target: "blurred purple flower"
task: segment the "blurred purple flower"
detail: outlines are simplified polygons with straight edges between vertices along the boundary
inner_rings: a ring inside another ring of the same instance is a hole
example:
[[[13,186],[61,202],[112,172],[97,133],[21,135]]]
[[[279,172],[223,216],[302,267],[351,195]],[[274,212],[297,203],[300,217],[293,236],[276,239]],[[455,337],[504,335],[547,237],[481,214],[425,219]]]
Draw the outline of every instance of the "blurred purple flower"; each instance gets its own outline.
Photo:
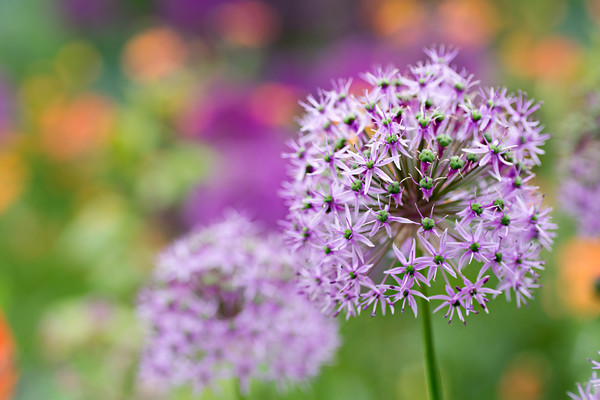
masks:
[[[327,319],[303,296],[298,294],[294,281],[293,258],[283,250],[283,246],[275,236],[265,236],[247,219],[235,213],[230,213],[223,222],[198,230],[173,244],[159,259],[152,283],[140,293],[139,314],[148,325],[147,342],[141,359],[140,374],[142,379],[170,386],[190,384],[199,391],[223,379],[238,378],[243,391],[248,392],[250,378],[276,382],[280,387],[316,376],[322,364],[329,361],[338,345],[337,327],[333,320]]]
[[[224,209],[231,207],[242,210],[253,217],[272,226],[285,216],[286,208],[277,195],[285,175],[285,163],[280,154],[285,148],[285,140],[289,137],[290,129],[285,126],[277,125],[277,113],[289,113],[289,105],[282,104],[288,96],[282,95],[283,100],[275,104],[260,103],[261,92],[265,87],[277,90],[278,86],[265,86],[257,88],[240,88],[236,89],[223,85],[209,91],[210,95],[200,100],[183,116],[181,128],[185,135],[194,137],[215,149],[218,157],[212,166],[211,177],[196,188],[184,208],[184,222],[189,226],[213,221],[216,216],[221,215]],[[274,120],[261,119],[256,107],[266,115],[272,114]],[[291,119],[286,114],[282,120]]]
[[[278,195],[281,183],[286,177],[285,164],[280,155],[285,148],[284,143],[267,140],[250,141],[246,140],[239,143],[234,147],[219,152],[218,159],[213,166],[212,175],[208,181],[199,185],[188,199],[184,208],[184,223],[190,227],[200,224],[212,222],[227,208],[232,207],[243,211],[254,218],[273,227],[286,215],[287,208]]]
[[[60,11],[63,17],[72,27],[85,29],[105,27],[107,23],[118,18],[122,12],[122,10],[117,0],[58,0]]]
[[[228,1],[226,0],[159,0],[157,5],[159,14],[169,23],[182,30],[193,33],[202,32],[206,27],[207,21],[211,12],[217,6]]]
[[[582,135],[568,160],[567,175],[561,185],[560,197],[562,209],[577,221],[577,229],[579,234],[583,236],[594,237],[600,236],[600,194],[600,137],[597,132],[600,128],[598,124],[591,133]]]
[[[405,65],[419,61],[424,46],[428,46],[435,41],[431,38],[424,38],[415,44],[403,46],[397,46],[362,35],[346,35],[319,48],[317,52],[299,51],[282,51],[274,55],[268,66],[268,75],[278,80],[293,84],[311,90],[315,87],[321,87],[329,85],[333,76],[345,79],[358,76],[364,71],[369,70],[374,65]],[[464,68],[471,72],[476,74],[482,79],[489,80],[492,74],[488,73],[493,69],[493,64],[486,50],[470,49],[459,53],[453,61],[459,71]],[[354,83],[362,84],[362,79],[357,79]]]

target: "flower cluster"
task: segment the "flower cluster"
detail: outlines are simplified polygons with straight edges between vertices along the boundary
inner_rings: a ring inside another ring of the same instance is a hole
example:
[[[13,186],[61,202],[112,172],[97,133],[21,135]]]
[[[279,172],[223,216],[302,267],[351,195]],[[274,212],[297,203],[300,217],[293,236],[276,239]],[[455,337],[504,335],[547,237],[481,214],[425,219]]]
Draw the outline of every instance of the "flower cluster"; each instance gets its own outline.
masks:
[[[577,383],[577,393],[568,393],[569,397],[574,400],[600,400],[600,378],[598,378],[597,373],[593,372],[590,380],[584,385]],[[593,365],[593,370],[600,370],[600,362],[590,360]]]
[[[561,146],[569,152],[564,155],[567,165],[560,169],[567,172],[560,186],[561,190],[560,197],[562,209],[578,221],[577,228],[580,235],[591,237],[600,236],[600,204],[597,200],[600,194],[600,94],[594,93],[588,97],[585,112],[572,115],[568,119],[568,142]]]
[[[237,378],[246,392],[251,378],[274,381],[281,385],[315,376],[323,363],[329,361],[338,345],[337,327],[334,321],[324,316],[302,295],[298,293],[295,285],[291,279],[294,275],[290,255],[281,251],[282,246],[274,237],[264,238],[252,223],[237,214],[231,214],[225,221],[198,231],[176,242],[159,259],[152,284],[141,292],[138,311],[149,327],[148,338],[142,357],[140,371],[141,379],[173,385],[191,384],[200,390],[219,379]]]
[[[532,168],[540,163],[541,147],[549,136],[531,115],[540,107],[523,94],[509,95],[505,89],[482,90],[471,74],[457,71],[449,65],[457,51],[441,48],[426,50],[430,60],[412,67],[404,75],[392,67],[365,74],[364,79],[371,88],[360,95],[351,95],[351,81],[338,81],[332,89],[308,97],[298,139],[290,144],[292,151],[284,155],[290,162],[290,176],[282,193],[289,207],[289,215],[285,223],[287,239],[303,262],[299,272],[302,290],[322,305],[324,311],[336,314],[343,311],[350,317],[365,309],[384,311],[400,304],[403,312],[408,305],[417,315],[417,297],[440,301],[436,311],[443,309],[450,321],[455,314],[464,322],[466,315],[487,309],[488,297],[504,293],[509,300],[513,293],[519,306],[532,297],[532,290],[538,286],[538,271],[544,267],[539,255],[542,247],[551,248],[554,226],[533,182]],[[431,286],[435,293],[429,296],[425,289]]]

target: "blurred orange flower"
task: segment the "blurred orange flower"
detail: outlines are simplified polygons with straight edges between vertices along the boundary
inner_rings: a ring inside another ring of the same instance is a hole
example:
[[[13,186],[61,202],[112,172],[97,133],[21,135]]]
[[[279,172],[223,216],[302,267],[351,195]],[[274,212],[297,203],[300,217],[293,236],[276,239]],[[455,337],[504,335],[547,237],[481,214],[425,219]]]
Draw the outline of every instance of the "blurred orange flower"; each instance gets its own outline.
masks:
[[[595,316],[600,315],[600,288],[598,287],[600,283],[600,239],[587,239],[577,238],[570,241],[562,250],[560,256],[558,287],[559,294],[567,306],[576,314],[583,316]]]
[[[481,47],[490,43],[494,38],[500,26],[499,15],[492,2],[485,0],[443,0],[438,7],[438,18],[440,31],[442,37],[446,38],[447,42],[456,45],[464,47]]]
[[[12,398],[13,389],[17,380],[17,374],[14,368],[14,356],[15,346],[7,324],[0,314],[0,400],[7,400]]]
[[[393,38],[393,41],[403,45],[414,43],[425,31],[427,11],[421,2],[416,0],[363,0],[359,10],[361,18],[367,17],[367,22],[375,34],[379,36]]]
[[[548,361],[537,354],[529,353],[521,353],[514,357],[502,375],[497,388],[498,399],[503,400],[534,400],[541,399],[544,394],[544,389],[549,376]]]
[[[85,155],[106,141],[114,124],[115,114],[114,106],[106,97],[92,93],[86,93],[70,101],[58,100],[50,104],[42,113],[40,118],[41,144],[45,152],[55,159],[61,161],[70,160]]]
[[[580,45],[575,40],[559,35],[552,35],[537,39],[526,33],[522,32],[513,34],[504,43],[501,53],[504,65],[516,76],[527,78],[538,78],[553,82],[568,82],[578,77],[583,62],[583,52]]]
[[[276,83],[265,83],[256,88],[250,99],[250,107],[255,118],[267,125],[274,126],[284,126],[289,125],[300,112],[300,107],[298,101],[298,95],[292,87]]]
[[[123,67],[127,76],[134,81],[141,83],[150,83],[164,78],[171,75],[175,72],[182,68],[188,56],[188,52],[185,44],[181,36],[174,31],[167,28],[155,27],[142,32],[130,39],[125,47],[123,55]]]
[[[225,40],[235,45],[245,47],[258,47],[266,45],[276,39],[280,29],[280,22],[278,14],[268,5],[260,1],[245,0],[236,2],[225,3],[216,11],[215,22],[216,28]]]

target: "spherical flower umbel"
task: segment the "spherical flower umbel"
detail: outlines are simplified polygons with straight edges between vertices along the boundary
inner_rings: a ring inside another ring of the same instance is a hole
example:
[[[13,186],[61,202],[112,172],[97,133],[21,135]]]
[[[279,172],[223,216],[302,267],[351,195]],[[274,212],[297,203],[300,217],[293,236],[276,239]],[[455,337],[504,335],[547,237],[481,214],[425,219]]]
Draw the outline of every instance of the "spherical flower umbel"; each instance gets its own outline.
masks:
[[[569,397],[574,400],[600,400],[600,378],[598,378],[597,373],[593,371],[590,380],[583,385],[578,383],[577,386],[577,393],[568,393]],[[592,369],[595,370],[600,370],[600,362],[590,360],[593,365]]]
[[[351,81],[338,81],[332,90],[322,90],[302,104],[306,111],[301,120],[301,133],[288,154],[290,177],[282,192],[290,209],[285,229],[287,239],[304,262],[299,271],[303,291],[322,305],[324,311],[336,314],[344,310],[350,317],[367,308],[374,314],[379,307],[382,313],[399,305],[403,311],[409,307],[417,314],[417,297],[434,301],[450,320],[456,316],[464,322],[466,316],[487,309],[489,299],[503,292],[509,300],[514,295],[518,306],[532,298],[532,290],[538,287],[538,271],[544,268],[539,254],[542,247],[550,248],[555,226],[550,220],[549,209],[542,207],[542,197],[534,185],[532,168],[540,163],[541,147],[548,137],[532,114],[540,107],[522,93],[508,96],[506,89],[482,90],[472,76],[449,66],[457,51],[441,48],[426,50],[430,60],[412,67],[404,75],[392,67],[365,74],[363,78],[371,87],[358,97],[350,93]]]
[[[275,382],[280,386],[314,377],[323,363],[329,361],[338,345],[337,327],[334,321],[322,315],[306,297],[298,293],[292,278],[294,274],[290,255],[284,252],[281,245],[274,236],[264,238],[251,222],[237,214],[231,214],[222,222],[197,231],[176,242],[160,256],[152,284],[140,293],[139,312],[149,327],[148,337],[140,367],[140,378],[166,386],[188,384],[199,390],[221,379],[238,378],[243,391],[247,391],[252,378]]]

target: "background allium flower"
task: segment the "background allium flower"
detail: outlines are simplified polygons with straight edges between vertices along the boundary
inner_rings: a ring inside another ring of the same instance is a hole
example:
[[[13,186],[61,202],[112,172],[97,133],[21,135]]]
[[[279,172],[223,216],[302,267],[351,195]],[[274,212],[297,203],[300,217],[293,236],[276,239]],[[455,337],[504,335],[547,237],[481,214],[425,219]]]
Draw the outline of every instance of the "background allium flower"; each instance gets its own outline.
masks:
[[[561,185],[560,199],[562,208],[578,222],[576,226],[580,235],[589,237],[600,236],[600,204],[597,200],[600,194],[600,96],[596,92],[588,97],[587,106],[584,112],[571,116],[568,120],[568,143],[563,143],[563,148],[568,149],[568,153],[563,155],[567,164],[566,168],[560,168],[568,173],[563,178]]]
[[[575,400],[600,400],[600,380],[597,375],[596,371],[593,371],[592,376],[588,382],[583,385],[579,383],[577,385],[577,393],[568,393],[569,397]],[[590,360],[593,365],[592,369],[595,370],[600,370],[600,362]]]
[[[362,76],[371,88],[358,96],[351,94],[351,81],[339,80],[329,92],[322,90],[303,103],[306,112],[301,121],[301,135],[291,145],[292,151],[286,155],[292,170],[283,192],[289,206],[286,238],[306,261],[300,272],[303,290],[322,304],[324,310],[336,314],[344,309],[349,317],[368,307],[374,313],[399,304],[417,314],[417,297],[438,301],[438,307],[450,320],[455,316],[462,320],[481,309],[486,310],[489,297],[504,293],[509,300],[514,295],[518,306],[532,298],[532,291],[538,286],[538,271],[544,267],[539,255],[542,247],[551,248],[554,224],[550,222],[549,209],[542,208],[542,198],[532,183],[534,166],[540,163],[541,147],[549,136],[532,116],[539,106],[522,94],[508,95],[506,89],[483,90],[468,72],[458,72],[449,65],[457,51],[442,49],[426,50],[430,60],[412,67],[404,75],[391,66]],[[427,296],[425,288],[432,285],[435,295]]]
[[[152,284],[140,294],[139,313],[151,328],[140,366],[141,377],[150,381],[178,385],[190,383],[199,390],[219,379],[238,378],[244,390],[248,390],[250,378],[275,381],[280,385],[295,381],[301,381],[316,375],[321,365],[329,360],[338,344],[337,328],[333,321],[321,315],[304,296],[298,294],[290,278],[293,274],[290,255],[281,251],[282,246],[274,237],[264,238],[252,223],[237,214],[231,214],[222,222],[197,231],[178,241],[159,258]]]

